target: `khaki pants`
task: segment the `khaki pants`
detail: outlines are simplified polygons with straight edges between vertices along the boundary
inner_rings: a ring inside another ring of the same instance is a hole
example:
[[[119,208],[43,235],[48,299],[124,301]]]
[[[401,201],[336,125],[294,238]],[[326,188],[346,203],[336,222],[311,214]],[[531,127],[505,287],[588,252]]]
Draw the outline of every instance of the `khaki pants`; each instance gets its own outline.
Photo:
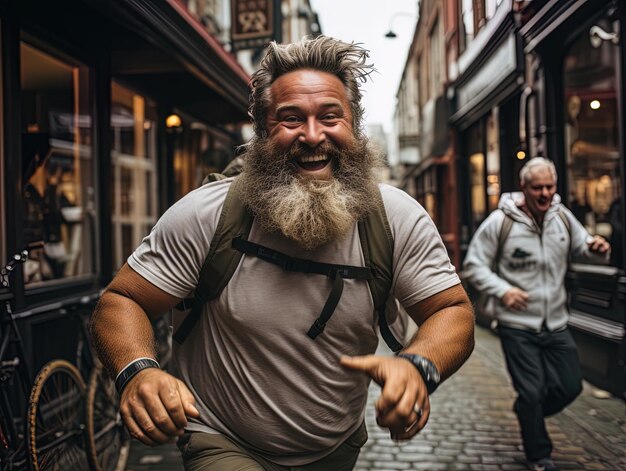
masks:
[[[310,464],[298,466],[284,466],[278,465],[242,448],[223,435],[198,432],[185,433],[179,440],[178,445],[181,451],[185,469],[189,471],[238,471],[242,470],[251,471],[349,471],[353,469],[361,449],[368,437],[364,422],[347,440],[328,456]]]

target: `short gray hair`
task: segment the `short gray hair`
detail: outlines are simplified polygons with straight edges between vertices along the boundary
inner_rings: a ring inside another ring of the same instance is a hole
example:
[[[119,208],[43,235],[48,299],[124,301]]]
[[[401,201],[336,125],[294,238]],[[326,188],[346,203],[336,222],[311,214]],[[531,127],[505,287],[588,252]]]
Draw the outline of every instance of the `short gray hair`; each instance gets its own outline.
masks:
[[[353,120],[352,124],[356,136],[363,132],[362,126],[364,111],[361,105],[362,94],[360,88],[360,83],[364,83],[369,75],[375,70],[372,64],[365,63],[369,57],[369,51],[355,43],[346,43],[330,37],[321,35],[313,38],[307,36],[300,41],[285,45],[278,44],[274,41],[270,43],[261,62],[260,67],[252,76],[250,84],[251,88],[249,114],[253,121],[254,130],[257,136],[261,137],[266,135],[266,124],[267,112],[271,99],[269,91],[272,84],[278,77],[290,72],[302,69],[313,69],[329,73],[339,78],[344,85],[349,103]]]
[[[556,183],[558,177],[555,166],[554,162],[548,159],[541,157],[534,157],[527,162],[521,169],[519,173],[520,184],[523,185],[531,180],[532,176],[532,172],[538,168],[546,167],[550,171],[554,178]]]

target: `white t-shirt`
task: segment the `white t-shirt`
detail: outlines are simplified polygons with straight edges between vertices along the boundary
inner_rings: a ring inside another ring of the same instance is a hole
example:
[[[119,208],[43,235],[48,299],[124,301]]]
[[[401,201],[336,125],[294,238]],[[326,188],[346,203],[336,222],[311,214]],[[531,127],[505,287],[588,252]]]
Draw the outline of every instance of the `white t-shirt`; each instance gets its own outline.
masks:
[[[244,256],[228,285],[217,299],[206,304],[203,315],[183,345],[174,347],[174,360],[178,374],[195,395],[200,418],[189,422],[188,430],[223,433],[243,446],[281,465],[300,465],[315,461],[329,454],[354,432],[363,420],[369,376],[348,370],[339,364],[340,356],[373,354],[378,346],[377,319],[367,281],[346,279],[342,297],[323,333],[313,340],[305,334],[320,313],[332,287],[332,281],[323,275],[286,272],[279,267],[252,256]],[[192,296],[232,178],[203,186],[185,196],[166,212],[128,260],[130,267],[157,287],[178,298]],[[407,194],[391,186],[380,185],[394,241],[392,294],[406,307],[460,283],[435,226],[423,208]],[[344,238],[307,252],[285,237],[266,233],[253,223],[249,240],[290,255],[327,263],[364,266],[357,226]]]

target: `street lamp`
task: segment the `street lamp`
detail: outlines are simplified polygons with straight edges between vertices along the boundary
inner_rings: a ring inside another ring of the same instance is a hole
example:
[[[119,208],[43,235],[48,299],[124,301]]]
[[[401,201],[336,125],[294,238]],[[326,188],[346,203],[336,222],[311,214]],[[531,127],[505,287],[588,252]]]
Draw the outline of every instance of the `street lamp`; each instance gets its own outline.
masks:
[[[385,35],[386,38],[388,38],[392,39],[397,37],[397,35],[393,30],[393,25],[394,21],[397,17],[402,16],[408,17],[412,19],[415,19],[415,15],[413,13],[405,12],[396,12],[391,16],[389,24],[389,30]]]

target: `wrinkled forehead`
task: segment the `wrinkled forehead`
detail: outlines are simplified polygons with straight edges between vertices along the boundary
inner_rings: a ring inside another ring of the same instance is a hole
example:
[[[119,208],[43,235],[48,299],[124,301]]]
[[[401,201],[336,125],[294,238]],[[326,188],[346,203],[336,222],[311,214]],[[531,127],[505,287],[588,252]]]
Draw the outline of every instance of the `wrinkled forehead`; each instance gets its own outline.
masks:
[[[531,169],[528,174],[527,181],[521,183],[525,183],[530,186],[551,186],[556,184],[556,178],[555,176],[548,166],[538,166],[538,167]]]

